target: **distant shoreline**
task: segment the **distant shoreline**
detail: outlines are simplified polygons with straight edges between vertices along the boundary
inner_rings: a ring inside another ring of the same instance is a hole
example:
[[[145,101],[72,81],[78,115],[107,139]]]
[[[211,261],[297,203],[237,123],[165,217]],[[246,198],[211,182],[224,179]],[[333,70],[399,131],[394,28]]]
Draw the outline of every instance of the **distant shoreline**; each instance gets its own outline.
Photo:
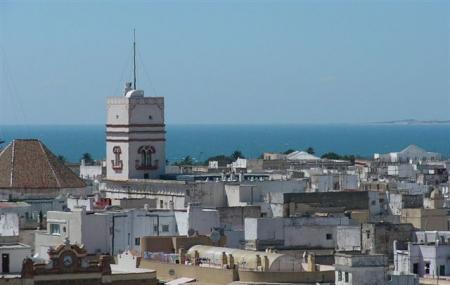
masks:
[[[211,123],[202,124],[198,123],[167,123],[166,127],[268,127],[266,126],[275,127],[312,127],[316,126],[320,127],[327,126],[360,126],[383,125],[450,125],[450,120],[395,120],[391,121],[367,122],[354,122],[318,123],[304,122],[306,123],[225,123],[221,124]],[[75,124],[69,123],[67,124],[4,124],[0,126],[0,134],[2,129],[3,128],[9,128],[13,127],[24,128],[32,128],[36,127],[40,128],[45,127],[57,128],[74,127],[83,127],[92,128],[105,127],[105,124]]]
[[[371,124],[390,125],[435,125],[450,124],[450,120],[420,120],[408,119],[406,120],[400,120],[388,121],[378,122],[368,123]]]

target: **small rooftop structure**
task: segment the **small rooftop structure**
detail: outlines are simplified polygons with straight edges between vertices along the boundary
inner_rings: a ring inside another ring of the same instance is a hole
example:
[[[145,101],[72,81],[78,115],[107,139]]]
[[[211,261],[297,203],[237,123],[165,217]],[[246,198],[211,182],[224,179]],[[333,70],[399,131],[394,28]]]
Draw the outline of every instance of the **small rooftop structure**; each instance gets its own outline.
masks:
[[[302,271],[302,264],[301,260],[297,260],[292,256],[266,251],[256,251],[244,250],[232,248],[197,245],[190,248],[187,253],[191,258],[196,256],[201,260],[205,260],[206,263],[215,264],[221,264],[224,258],[234,260],[234,264],[237,265],[240,270],[251,270],[262,271],[279,272]]]

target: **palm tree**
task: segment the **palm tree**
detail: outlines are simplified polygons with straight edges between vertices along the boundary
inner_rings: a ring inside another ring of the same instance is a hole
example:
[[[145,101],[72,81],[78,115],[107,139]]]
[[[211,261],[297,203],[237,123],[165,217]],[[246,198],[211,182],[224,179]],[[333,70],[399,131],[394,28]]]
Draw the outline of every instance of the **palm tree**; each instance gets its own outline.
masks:
[[[286,154],[286,155],[294,152],[296,150],[292,149],[289,149],[285,151],[284,154]]]
[[[241,159],[245,158],[245,157],[240,150],[236,150],[232,153],[231,157],[233,160],[237,160],[239,158],[243,158]]]
[[[57,158],[60,162],[65,163],[66,162],[66,158],[62,155],[60,153],[57,157]]]
[[[82,156],[82,160],[86,161],[84,162],[87,163],[93,163],[94,160],[93,159],[91,154],[89,153],[84,153]]]

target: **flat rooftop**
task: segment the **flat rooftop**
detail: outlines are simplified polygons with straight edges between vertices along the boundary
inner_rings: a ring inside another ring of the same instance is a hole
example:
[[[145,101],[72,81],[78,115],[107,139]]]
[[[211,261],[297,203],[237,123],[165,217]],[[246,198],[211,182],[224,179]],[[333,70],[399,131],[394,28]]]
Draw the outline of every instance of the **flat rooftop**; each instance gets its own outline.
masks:
[[[24,248],[22,249],[32,248],[28,245],[27,245],[20,243],[13,243],[9,244],[0,244],[0,249],[19,249]]]
[[[112,274],[124,274],[134,273],[136,274],[153,273],[157,272],[155,270],[140,268],[126,268],[122,266],[115,264],[111,264],[111,270]]]

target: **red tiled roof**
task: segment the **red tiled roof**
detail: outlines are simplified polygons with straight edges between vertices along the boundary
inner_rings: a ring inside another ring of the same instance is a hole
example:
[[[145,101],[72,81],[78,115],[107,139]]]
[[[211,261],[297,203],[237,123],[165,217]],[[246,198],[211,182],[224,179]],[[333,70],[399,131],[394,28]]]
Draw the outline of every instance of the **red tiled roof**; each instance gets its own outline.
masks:
[[[38,140],[13,140],[0,154],[0,188],[24,188],[28,189],[32,188],[45,189],[78,188],[82,188],[87,185],[61,162],[57,158],[43,143]]]

